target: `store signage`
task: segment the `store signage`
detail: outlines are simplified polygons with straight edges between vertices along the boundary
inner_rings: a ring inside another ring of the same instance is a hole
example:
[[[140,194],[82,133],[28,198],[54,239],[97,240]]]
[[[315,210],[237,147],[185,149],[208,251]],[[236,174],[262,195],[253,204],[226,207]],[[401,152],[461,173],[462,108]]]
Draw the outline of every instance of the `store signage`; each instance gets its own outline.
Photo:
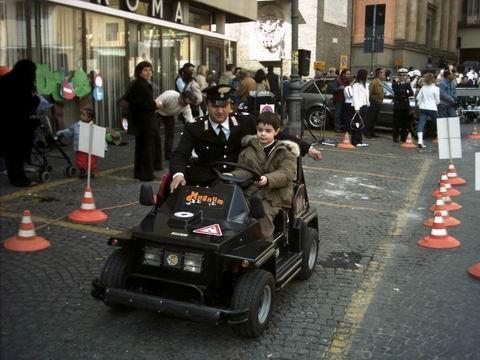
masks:
[[[175,10],[173,14],[171,14],[171,18],[164,18],[164,0],[149,0],[148,7],[150,10],[149,16],[169,21],[173,21],[177,23],[184,23],[183,13],[183,9],[181,1],[178,1],[174,7]],[[130,12],[136,12],[138,9],[141,0],[120,0],[120,8],[126,10]],[[106,6],[110,6],[110,0],[91,0],[91,2],[97,4]]]

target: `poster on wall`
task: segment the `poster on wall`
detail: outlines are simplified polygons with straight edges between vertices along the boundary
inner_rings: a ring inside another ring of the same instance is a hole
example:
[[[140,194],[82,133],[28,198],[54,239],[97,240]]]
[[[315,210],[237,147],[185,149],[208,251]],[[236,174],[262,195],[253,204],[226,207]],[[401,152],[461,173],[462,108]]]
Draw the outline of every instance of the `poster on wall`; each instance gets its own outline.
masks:
[[[323,21],[329,23],[346,28],[347,26],[348,0],[324,0],[324,14]]]

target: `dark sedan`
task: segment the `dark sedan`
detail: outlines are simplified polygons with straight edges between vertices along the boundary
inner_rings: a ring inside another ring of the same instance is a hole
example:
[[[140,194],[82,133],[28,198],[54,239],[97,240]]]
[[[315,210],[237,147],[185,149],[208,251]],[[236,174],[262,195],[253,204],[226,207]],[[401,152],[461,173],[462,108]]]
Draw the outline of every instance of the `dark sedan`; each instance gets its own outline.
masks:
[[[327,128],[333,128],[333,124],[335,115],[335,106],[333,102],[333,96],[330,89],[330,85],[336,79],[332,78],[326,78],[322,79],[308,81],[300,90],[300,94],[303,99],[303,103],[306,121],[309,127],[313,129],[321,129],[325,126]],[[392,84],[388,82],[384,82],[384,99],[377,123],[377,127],[382,127],[393,128],[393,93]],[[412,121],[414,120],[415,108],[415,100],[411,96],[410,103]]]

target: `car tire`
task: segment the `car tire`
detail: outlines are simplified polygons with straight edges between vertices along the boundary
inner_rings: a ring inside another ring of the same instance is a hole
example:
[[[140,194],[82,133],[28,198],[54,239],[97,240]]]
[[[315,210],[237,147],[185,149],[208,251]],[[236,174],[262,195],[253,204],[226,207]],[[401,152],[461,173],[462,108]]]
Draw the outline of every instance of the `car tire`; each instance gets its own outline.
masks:
[[[231,303],[232,309],[239,310],[248,309],[247,321],[243,323],[233,325],[234,332],[245,337],[257,337],[261,335],[265,329],[270,319],[272,313],[274,301],[275,281],[273,276],[270,272],[263,270],[254,270],[247,273],[243,274],[237,282],[233,294]]]
[[[317,106],[308,110],[306,117],[307,123],[310,128],[315,130],[322,129],[323,127],[327,128],[331,128],[332,122],[331,117],[328,109],[325,110],[323,106]]]
[[[303,258],[301,270],[298,276],[299,279],[306,280],[310,278],[314,271],[318,256],[319,245],[318,234],[317,230],[314,229],[305,225],[302,230],[301,241],[302,250],[303,254]]]
[[[103,267],[100,278],[100,285],[103,289],[112,288],[125,289],[128,276],[131,274],[134,264],[135,254],[128,248],[115,249],[116,250],[109,255]],[[130,308],[121,305],[105,302],[107,306],[115,310],[125,310]]]

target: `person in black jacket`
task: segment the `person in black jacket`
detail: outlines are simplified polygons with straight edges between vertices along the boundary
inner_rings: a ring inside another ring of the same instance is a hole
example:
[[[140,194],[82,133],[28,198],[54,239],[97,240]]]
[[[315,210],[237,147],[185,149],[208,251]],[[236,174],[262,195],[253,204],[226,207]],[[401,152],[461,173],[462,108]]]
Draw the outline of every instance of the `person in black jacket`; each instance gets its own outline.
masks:
[[[411,85],[407,78],[408,69],[402,68],[398,70],[399,79],[397,81],[393,80],[392,86],[394,94],[393,121],[393,130],[392,134],[394,142],[398,143],[400,135],[400,141],[405,142],[410,123],[410,108],[409,97],[414,95]]]
[[[173,176],[171,191],[182,185],[188,184],[205,186],[210,184],[218,178],[209,167],[212,162],[219,161],[237,162],[239,153],[242,149],[241,140],[244,136],[256,133],[256,121],[249,113],[229,113],[230,108],[231,86],[219,85],[205,89],[207,102],[208,115],[198,118],[193,122],[186,123],[178,146],[172,154],[170,164],[170,172]],[[321,153],[306,142],[300,141],[300,150],[302,156],[308,153],[315,160],[321,160]],[[293,139],[281,132],[277,136],[278,140]],[[193,149],[198,157],[195,162],[190,161]],[[226,168],[222,170],[227,172],[232,169]]]
[[[12,185],[20,187],[25,187],[32,184],[31,180],[25,174],[23,165],[25,160],[29,160],[33,144],[34,130],[38,123],[31,115],[41,102],[36,94],[35,80],[36,74],[36,65],[30,60],[25,59],[17,62],[11,71],[0,78],[0,107],[2,110],[2,129],[0,132],[0,155],[5,159],[9,180]]]
[[[135,67],[135,79],[131,84],[126,99],[129,105],[130,120],[129,127],[129,132],[135,136],[134,178],[144,181],[151,181],[154,179],[155,147],[155,136],[158,136],[158,123],[155,112],[159,108],[159,104],[154,101],[153,94],[153,89],[150,82],[153,73],[151,64],[146,61],[142,61]]]

